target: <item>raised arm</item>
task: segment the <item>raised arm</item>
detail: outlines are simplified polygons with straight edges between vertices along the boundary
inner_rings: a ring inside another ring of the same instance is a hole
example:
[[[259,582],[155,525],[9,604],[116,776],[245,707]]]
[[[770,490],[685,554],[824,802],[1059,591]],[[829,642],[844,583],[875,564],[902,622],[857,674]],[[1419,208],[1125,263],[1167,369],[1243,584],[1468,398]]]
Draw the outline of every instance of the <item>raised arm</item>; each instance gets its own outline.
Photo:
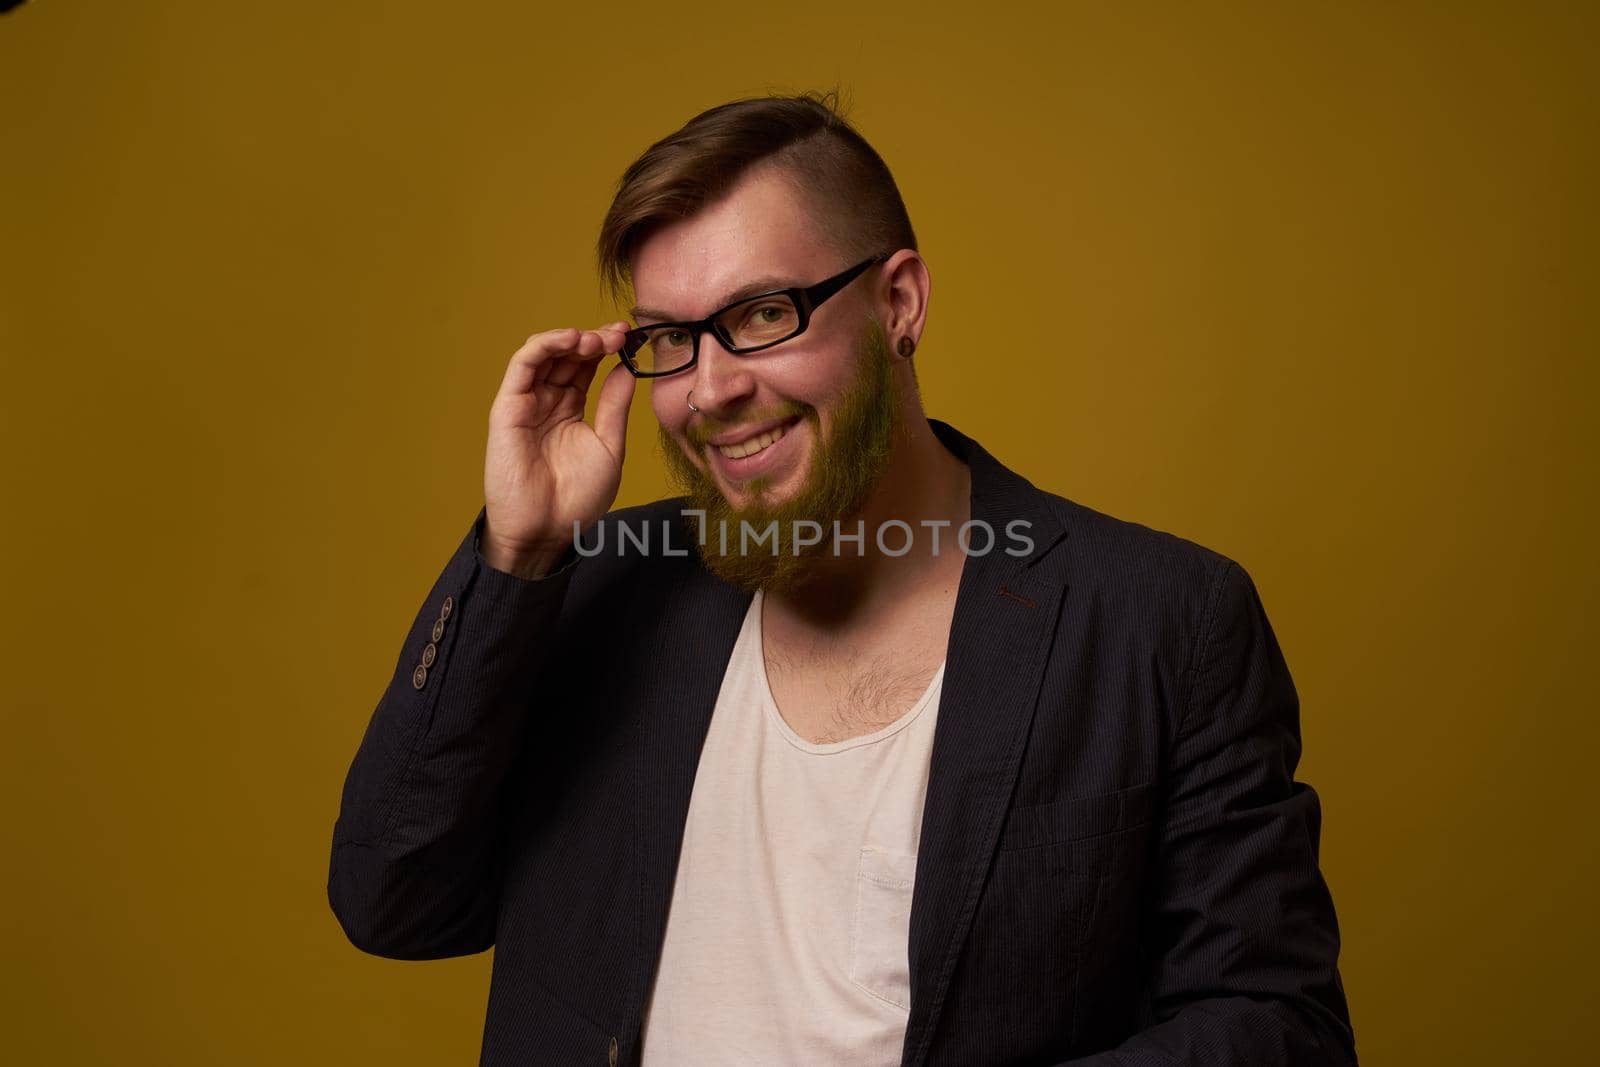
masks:
[[[559,642],[558,628],[577,558],[571,547],[574,528],[597,522],[614,500],[619,484],[633,379],[619,363],[601,388],[593,426],[583,420],[584,402],[601,356],[621,347],[624,322],[593,331],[557,330],[533,335],[512,357],[490,412],[485,469],[485,507],[447,564],[412,623],[390,681],[368,725],[347,775],[334,831],[328,883],[329,903],[351,942],[368,953],[409,960],[479,953],[494,942],[505,814],[501,801],[508,770],[521,753],[527,721],[562,714],[561,671],[541,672]]]

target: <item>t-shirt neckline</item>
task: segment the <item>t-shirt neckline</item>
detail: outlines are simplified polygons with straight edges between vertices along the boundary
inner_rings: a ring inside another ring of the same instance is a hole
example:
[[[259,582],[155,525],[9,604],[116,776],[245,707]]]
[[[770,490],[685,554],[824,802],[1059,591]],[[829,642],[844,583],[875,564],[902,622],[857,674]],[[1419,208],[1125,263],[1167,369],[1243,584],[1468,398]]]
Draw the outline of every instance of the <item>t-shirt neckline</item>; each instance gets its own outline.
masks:
[[[757,590],[753,597],[750,612],[754,629],[754,651],[761,698],[765,711],[773,725],[792,746],[810,754],[829,755],[880,742],[909,727],[922,713],[941,686],[947,660],[941,662],[923,692],[911,708],[894,721],[874,732],[836,742],[816,743],[801,737],[787,723],[776,703],[766,671],[762,618],[764,590]]]

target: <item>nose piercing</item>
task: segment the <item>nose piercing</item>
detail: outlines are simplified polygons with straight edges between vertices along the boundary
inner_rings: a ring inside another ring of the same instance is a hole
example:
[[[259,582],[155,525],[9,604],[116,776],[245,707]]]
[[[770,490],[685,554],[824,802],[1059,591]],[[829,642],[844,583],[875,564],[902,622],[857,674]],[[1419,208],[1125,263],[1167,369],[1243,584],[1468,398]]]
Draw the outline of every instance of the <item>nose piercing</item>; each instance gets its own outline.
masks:
[[[691,411],[698,414],[701,410],[692,402],[692,390],[687,394],[688,406]]]

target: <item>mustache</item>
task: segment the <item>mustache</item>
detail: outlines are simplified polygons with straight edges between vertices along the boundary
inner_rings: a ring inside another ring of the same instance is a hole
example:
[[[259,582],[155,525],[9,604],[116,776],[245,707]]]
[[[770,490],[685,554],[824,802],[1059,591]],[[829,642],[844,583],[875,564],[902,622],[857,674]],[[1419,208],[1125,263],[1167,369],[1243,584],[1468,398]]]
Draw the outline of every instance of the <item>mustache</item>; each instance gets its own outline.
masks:
[[[745,426],[752,426],[775,421],[788,421],[797,417],[802,419],[813,418],[816,411],[815,406],[797,401],[791,401],[782,404],[744,413],[737,420],[722,420],[702,415],[685,429],[685,440],[697,450],[704,450],[712,437],[735,431]]]

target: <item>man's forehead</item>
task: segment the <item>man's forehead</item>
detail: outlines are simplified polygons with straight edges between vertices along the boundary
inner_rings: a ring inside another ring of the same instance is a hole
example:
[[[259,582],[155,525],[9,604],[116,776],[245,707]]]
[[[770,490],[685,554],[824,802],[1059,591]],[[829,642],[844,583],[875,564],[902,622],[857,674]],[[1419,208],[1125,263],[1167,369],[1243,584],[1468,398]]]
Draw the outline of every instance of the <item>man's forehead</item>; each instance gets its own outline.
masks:
[[[742,182],[733,193],[689,218],[663,226],[640,243],[631,272],[637,304],[631,311],[635,317],[666,319],[697,319],[741,297],[770,289],[811,284],[830,271],[832,257],[786,182]]]
[[[634,319],[679,320],[694,320],[744,298],[777,289],[810,285],[816,281],[811,270],[779,262],[775,259],[753,259],[733,267],[723,264],[706,271],[687,270],[671,275],[668,284],[648,290],[635,279],[637,302],[629,311]]]

